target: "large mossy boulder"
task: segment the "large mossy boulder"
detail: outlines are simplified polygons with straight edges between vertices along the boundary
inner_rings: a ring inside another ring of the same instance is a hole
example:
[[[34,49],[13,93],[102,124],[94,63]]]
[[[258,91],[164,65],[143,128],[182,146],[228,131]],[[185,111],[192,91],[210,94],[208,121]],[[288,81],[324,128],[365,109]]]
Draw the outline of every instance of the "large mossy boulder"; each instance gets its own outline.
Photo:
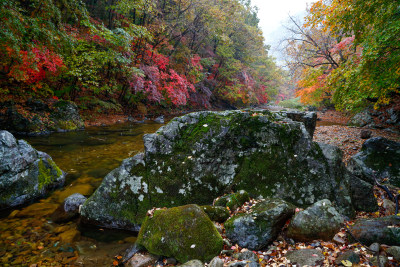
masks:
[[[45,153],[38,151],[33,148],[24,140],[16,140],[12,134],[6,131],[0,131],[0,209],[4,209],[14,207],[26,203],[43,196],[51,189],[63,184],[65,176],[63,172],[59,169],[50,156]]]
[[[400,187],[400,143],[396,142],[380,137],[376,137],[368,140],[363,144],[361,151],[351,158],[348,163],[348,168],[354,175],[371,184],[375,184],[375,176],[379,182],[381,178],[388,178],[387,183]]]
[[[337,205],[343,213],[351,214],[351,203],[346,184],[340,170],[343,166],[335,166],[335,171],[331,170],[333,162],[341,161],[341,154],[328,152],[334,147],[328,147],[322,150],[320,145],[313,142],[303,123],[289,119],[285,112],[274,113],[267,111],[227,111],[223,112],[201,112],[193,113],[174,119],[155,133],[144,135],[145,152],[124,160],[121,166],[107,175],[95,193],[87,200],[80,211],[84,220],[106,227],[117,227],[137,229],[144,218],[147,210],[153,207],[169,207],[189,204],[210,205],[215,198],[228,192],[244,190],[254,197],[279,197],[298,206],[306,207],[322,199],[329,199]],[[303,112],[304,120],[314,118]],[[335,159],[328,159],[324,154],[332,154]]]
[[[242,213],[235,215],[226,221],[225,224],[226,236],[233,242],[238,244],[239,246],[247,248],[251,250],[257,250],[263,248],[276,239],[279,233],[282,229],[288,219],[292,217],[295,211],[295,206],[280,199],[269,199],[256,204],[249,213]]]
[[[174,258],[183,263],[195,259],[208,262],[220,253],[223,247],[223,240],[212,222],[200,207],[196,205],[187,205],[163,210],[156,210],[152,216],[145,219],[138,236],[137,243],[145,247],[150,253]]]

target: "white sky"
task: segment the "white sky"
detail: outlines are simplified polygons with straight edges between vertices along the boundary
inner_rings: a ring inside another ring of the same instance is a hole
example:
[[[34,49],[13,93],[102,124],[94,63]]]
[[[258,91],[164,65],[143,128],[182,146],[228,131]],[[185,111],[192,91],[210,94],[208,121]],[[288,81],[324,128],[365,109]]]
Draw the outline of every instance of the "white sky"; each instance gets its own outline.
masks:
[[[288,15],[299,17],[304,17],[307,4],[309,5],[316,0],[252,0],[251,2],[253,6],[257,6],[259,8],[258,15],[260,22],[259,24],[264,34],[265,43],[271,45],[272,49],[271,51],[274,56],[279,58],[279,56],[275,50],[277,45],[279,41],[284,35],[284,29],[282,26],[288,19]]]

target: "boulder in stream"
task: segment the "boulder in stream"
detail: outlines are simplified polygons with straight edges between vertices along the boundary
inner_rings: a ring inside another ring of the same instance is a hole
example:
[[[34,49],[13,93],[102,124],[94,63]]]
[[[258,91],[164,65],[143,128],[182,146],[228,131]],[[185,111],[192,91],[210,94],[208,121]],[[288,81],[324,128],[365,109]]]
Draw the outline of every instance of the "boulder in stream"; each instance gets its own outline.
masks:
[[[329,146],[323,148],[318,144],[313,142],[309,131],[313,131],[312,122],[307,123],[309,132],[303,122],[294,121],[284,112],[274,112],[265,111],[236,111],[214,112],[209,111],[192,113],[172,120],[153,134],[144,135],[145,152],[123,161],[122,165],[108,174],[94,194],[82,205],[81,214],[84,221],[106,227],[138,230],[148,209],[155,207],[171,207],[195,203],[201,205],[209,205],[217,197],[229,192],[245,190],[253,197],[278,197],[301,207],[306,207],[321,199],[329,199],[337,205],[339,211],[349,216],[353,216],[351,202],[345,175],[341,175],[345,170],[343,165],[332,164],[341,161],[341,154],[332,152],[336,148]],[[293,119],[316,120],[315,114],[300,113]]]
[[[49,156],[45,153],[36,150],[25,141],[16,139],[12,134],[7,131],[2,130],[0,133],[0,209],[4,209],[13,207],[27,203],[37,198],[42,197],[50,190],[56,187],[60,186],[64,183],[65,175]]]

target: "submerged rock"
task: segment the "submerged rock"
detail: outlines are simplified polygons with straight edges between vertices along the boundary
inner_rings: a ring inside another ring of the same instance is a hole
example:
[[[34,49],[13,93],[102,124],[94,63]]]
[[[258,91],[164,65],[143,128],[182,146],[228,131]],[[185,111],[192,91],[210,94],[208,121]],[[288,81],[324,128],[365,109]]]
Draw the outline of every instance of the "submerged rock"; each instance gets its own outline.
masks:
[[[59,169],[50,156],[45,153],[38,151],[33,148],[24,140],[16,140],[12,134],[6,131],[0,131],[0,209],[11,208],[29,202],[37,198],[42,197],[50,190],[56,187],[61,186],[64,182],[65,174]]]
[[[330,241],[340,229],[344,222],[343,216],[338,213],[329,200],[322,200],[317,202],[313,205],[303,211],[298,212],[292,219],[288,227],[288,231],[287,236],[297,241],[310,241],[318,239],[321,239],[325,241]]]
[[[77,216],[79,215],[79,207],[85,202],[87,198],[81,194],[77,193],[75,193],[66,198],[64,201],[51,216],[52,221],[57,222],[55,223],[65,222],[72,219]]]
[[[335,171],[331,170],[332,166],[329,162],[341,161],[341,154],[332,153],[333,160],[325,156],[332,148],[321,149],[320,145],[313,142],[309,132],[314,130],[309,122],[308,131],[302,122],[293,121],[286,112],[273,113],[269,111],[227,111],[223,112],[201,112],[193,113],[174,119],[155,133],[144,135],[145,152],[124,160],[121,166],[107,175],[98,189],[85,203],[81,210],[81,215],[86,221],[105,227],[113,227],[138,230],[147,210],[153,207],[171,207],[194,203],[207,206],[217,197],[227,192],[244,190],[254,197],[279,197],[298,206],[305,207],[321,199],[329,199],[337,204],[341,212],[351,216],[351,201],[344,178],[341,174],[343,165],[335,166]],[[315,114],[299,113],[295,119],[302,118],[307,121],[315,119]]]
[[[380,178],[388,178],[387,183],[400,187],[400,143],[396,142],[380,137],[376,137],[368,140],[363,144],[361,151],[350,159],[348,163],[348,169],[355,175],[361,179],[371,184],[375,184],[374,176],[380,180]]]
[[[295,206],[280,199],[269,199],[255,205],[249,213],[243,213],[235,215],[226,221],[225,224],[226,236],[232,241],[242,247],[248,248],[251,250],[257,250],[266,246],[276,238],[286,222],[289,219],[293,216],[295,210]]]
[[[214,257],[219,254],[223,247],[223,242],[222,238],[211,221],[199,206],[195,205],[187,205],[164,210],[155,210],[153,217],[146,217],[138,236],[137,243],[145,247],[151,253],[175,258],[182,263],[195,259],[209,262]]]

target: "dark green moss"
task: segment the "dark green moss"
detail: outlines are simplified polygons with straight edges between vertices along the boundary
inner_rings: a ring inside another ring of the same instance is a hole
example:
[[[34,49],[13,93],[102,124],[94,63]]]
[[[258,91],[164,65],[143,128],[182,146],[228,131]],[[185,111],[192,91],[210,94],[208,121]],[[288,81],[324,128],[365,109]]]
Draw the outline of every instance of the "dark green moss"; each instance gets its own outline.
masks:
[[[38,177],[39,189],[41,189],[51,184],[56,181],[56,179],[62,175],[62,172],[58,166],[57,166],[53,160],[49,159],[45,161],[41,159],[40,159],[38,163]]]
[[[229,218],[230,214],[228,209],[224,207],[216,206],[210,206],[206,205],[208,206],[200,206],[209,217],[212,221],[220,222],[221,223],[225,221]]]
[[[188,206],[177,207],[162,211],[156,211],[152,218],[146,217],[143,223],[137,239],[137,243],[143,246],[151,253],[175,258],[180,262],[186,262],[193,259],[198,259],[204,262],[211,260],[215,256],[219,254],[223,246],[223,240],[208,216],[204,213],[200,207],[196,205],[186,205]]]

